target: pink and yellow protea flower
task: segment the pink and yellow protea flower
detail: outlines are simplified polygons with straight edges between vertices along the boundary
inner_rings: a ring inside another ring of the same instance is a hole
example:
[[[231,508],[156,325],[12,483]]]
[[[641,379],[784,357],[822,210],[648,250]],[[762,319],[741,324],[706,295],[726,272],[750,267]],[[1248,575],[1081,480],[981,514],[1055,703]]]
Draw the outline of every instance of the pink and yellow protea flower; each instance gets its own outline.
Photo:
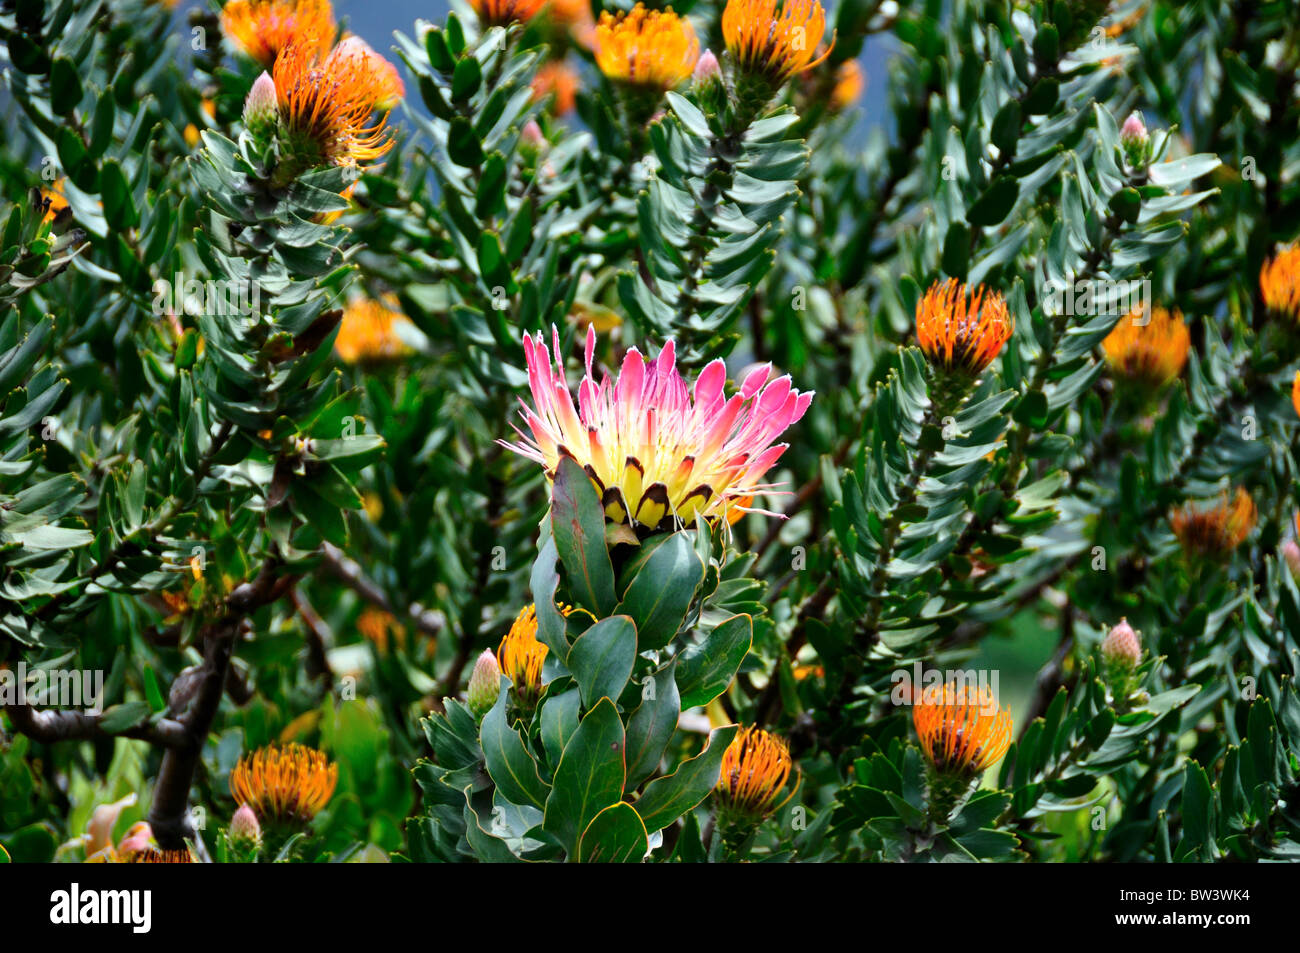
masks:
[[[766,513],[749,505],[751,497],[774,489],[760,481],[788,446],[772,442],[805,414],[814,394],[795,391],[788,376],[770,380],[772,369],[768,364],[749,373],[732,397],[725,396],[726,368],[720,359],[703,368],[691,391],[675,366],[675,343],[670,339],[651,362],[634,347],[626,353],[617,381],[606,375],[599,384],[592,373],[596,333],[589,327],[585,347],[585,371],[575,408],[564,374],[558,331],[553,330],[555,364],[541,334],[523,339],[534,408],[522,407],[531,438],[516,428],[523,440],[502,445],[542,464],[553,479],[560,459],[566,455],[582,466],[598,488],[607,518],[646,533],[690,523],[700,514],[709,519],[729,517],[736,510]]]

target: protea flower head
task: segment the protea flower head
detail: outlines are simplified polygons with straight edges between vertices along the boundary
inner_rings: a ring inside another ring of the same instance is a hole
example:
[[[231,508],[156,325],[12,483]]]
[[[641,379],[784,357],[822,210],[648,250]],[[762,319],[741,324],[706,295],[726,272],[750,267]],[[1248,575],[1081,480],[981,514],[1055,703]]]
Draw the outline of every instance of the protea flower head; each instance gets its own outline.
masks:
[[[1297,371],[1293,384],[1292,391],[1292,402],[1298,416],[1300,416],[1300,371]]]
[[[716,792],[721,814],[730,820],[756,824],[772,812],[792,770],[792,761],[786,742],[779,737],[755,726],[746,726],[739,731],[724,753]]]
[[[566,60],[552,60],[542,65],[538,70],[531,84],[534,101],[540,101],[552,96],[554,97],[549,104],[549,112],[556,117],[563,117],[573,112],[576,104],[576,94],[579,87],[579,77]]]
[[[499,26],[503,27],[515,22],[527,23],[546,6],[547,0],[470,0],[470,4],[482,25],[486,27]]]
[[[1126,618],[1122,618],[1118,624],[1111,628],[1101,643],[1101,655],[1108,664],[1120,668],[1130,669],[1138,664],[1141,660],[1143,652],[1141,641],[1138,635],[1127,622]]]
[[[722,30],[727,49],[741,74],[760,81],[770,94],[792,77],[818,64],[829,54],[834,43],[818,56],[816,52],[823,38],[826,21],[825,13],[818,0],[728,0],[722,16]]]
[[[1105,339],[1102,346],[1107,363],[1117,372],[1133,382],[1153,389],[1162,387],[1179,376],[1186,365],[1190,343],[1189,331],[1181,313],[1160,307],[1150,308],[1149,320],[1143,321],[1143,309],[1136,308],[1120,321]]]
[[[524,405],[523,416],[532,436],[516,428],[523,440],[503,445],[543,465],[552,479],[560,458],[568,456],[582,466],[599,491],[607,518],[646,533],[674,528],[702,514],[709,519],[727,515],[732,508],[752,509],[740,501],[773,488],[760,481],[788,446],[772,442],[805,414],[814,394],[795,391],[788,376],[773,379],[770,364],[750,372],[732,397],[725,397],[726,367],[720,359],[708,364],[690,389],[676,368],[674,341],[667,341],[654,361],[647,361],[635,347],[626,352],[617,381],[607,376],[598,384],[592,372],[596,332],[589,326],[585,351],[586,372],[579,389],[576,410],[564,376],[558,332],[553,329],[556,364],[540,336],[523,338],[534,408]]]
[[[476,717],[481,718],[489,711],[496,702],[499,694],[501,669],[496,656],[491,650],[484,650],[477,660],[468,683],[467,696],[467,703],[470,710]]]
[[[391,612],[371,606],[363,610],[357,618],[356,627],[359,633],[374,645],[381,655],[387,653],[391,643],[403,644],[405,637],[405,628]]]
[[[353,166],[380,158],[392,147],[393,141],[384,117],[372,121],[374,108],[388,93],[381,73],[374,70],[371,57],[352,52],[321,57],[317,40],[311,35],[293,40],[276,59],[272,73],[278,99],[283,170],[281,185],[306,169],[320,165]]]
[[[61,214],[70,207],[64,192],[66,179],[60,177],[47,189],[40,189],[40,205],[43,210],[43,222],[47,224],[53,223],[61,217],[67,217]]]
[[[160,849],[151,847],[134,853],[123,859],[129,863],[172,864],[191,864],[196,862],[189,848],[169,850]]]
[[[541,696],[542,686],[542,667],[549,648],[537,638],[538,623],[536,617],[535,604],[530,604],[522,609],[510,629],[500,643],[496,654],[499,670],[511,680],[521,707],[527,709],[533,708]],[[561,612],[566,615],[573,610],[569,607],[560,606]]]
[[[1269,312],[1275,316],[1287,319],[1296,327],[1300,327],[1300,243],[1283,249],[1262,267],[1260,275],[1260,285],[1263,301]]]
[[[1013,724],[1009,709],[1000,710],[991,692],[986,687],[976,688],[959,685],[927,685],[913,702],[913,720],[921,746],[927,758],[939,774],[969,779],[997,763],[1010,747]]]
[[[330,762],[322,752],[296,744],[283,747],[273,745],[261,748],[241,759],[231,772],[230,781],[231,792],[236,801],[251,807],[260,818],[278,822],[307,823],[330,801],[338,779],[338,765]]]
[[[630,12],[602,12],[595,30],[595,58],[598,67],[606,77],[623,85],[659,94],[672,89],[691,77],[699,57],[699,43],[690,20],[673,12],[671,7],[664,10],[648,10],[638,2]]]
[[[314,37],[315,51],[321,58],[328,54],[337,33],[337,27],[329,0],[231,0],[221,10],[221,29],[237,48],[267,69],[271,69],[279,53],[293,41],[308,36]]]
[[[241,804],[233,816],[228,829],[228,836],[231,843],[244,849],[253,849],[259,847],[262,841],[262,833],[260,824],[253,809],[248,804]]]
[[[941,283],[935,281],[918,303],[916,314],[916,332],[919,345],[933,366],[949,374],[976,377],[995,359],[1013,332],[1013,323],[1004,297],[996,292],[987,292],[982,284],[971,293],[965,285],[951,278]]]
[[[828,107],[833,112],[841,112],[856,103],[865,88],[865,80],[858,60],[846,60],[837,69],[835,82]]]
[[[401,337],[402,327],[411,326],[410,320],[397,309],[398,305],[394,297],[386,297],[381,301],[362,297],[349,303],[345,309],[333,347],[340,359],[349,364],[377,364],[397,360],[411,353],[411,348]]]
[[[371,87],[376,97],[372,107],[384,111],[394,108],[405,94],[404,84],[395,66],[377,52],[361,37],[349,34],[327,55],[325,67],[328,73],[342,68],[346,61],[356,60],[363,64],[362,68],[371,75]]]
[[[1227,556],[1245,540],[1256,523],[1257,511],[1251,496],[1244,488],[1238,486],[1230,501],[1226,491],[1213,503],[1190,502],[1174,510],[1170,515],[1171,526],[1185,553],[1191,557],[1210,558]]]

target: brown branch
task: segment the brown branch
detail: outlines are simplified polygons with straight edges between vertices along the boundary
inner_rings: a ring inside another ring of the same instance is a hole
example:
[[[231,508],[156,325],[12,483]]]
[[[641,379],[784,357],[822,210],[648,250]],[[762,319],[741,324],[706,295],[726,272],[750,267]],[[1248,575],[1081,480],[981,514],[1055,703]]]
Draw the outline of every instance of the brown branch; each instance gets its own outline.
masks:
[[[325,567],[338,579],[370,603],[395,616],[404,616],[409,618],[422,633],[437,637],[445,628],[445,617],[438,611],[427,609],[417,602],[405,608],[398,607],[378,585],[366,577],[359,564],[331,543],[323,543],[322,552]]]
[[[223,616],[206,626],[202,634],[204,656],[199,685],[187,709],[180,719],[185,731],[186,744],[168,750],[163,758],[148,818],[151,830],[160,847],[167,849],[182,849],[187,841],[197,839],[188,815],[189,794],[200,758],[203,744],[217,713],[226,685],[235,641],[245,623],[246,616],[259,607],[275,601],[294,583],[293,577],[277,577],[278,558],[270,557],[263,564],[256,578],[237,587],[227,597]]]
[[[111,737],[121,737],[144,741],[166,748],[184,747],[188,740],[184,726],[180,722],[165,718],[155,722],[148,722],[120,732],[107,731],[102,724],[104,713],[95,714],[72,710],[38,710],[24,703],[4,707],[15,730],[36,741],[44,743],[55,743],[67,740],[88,740]]]

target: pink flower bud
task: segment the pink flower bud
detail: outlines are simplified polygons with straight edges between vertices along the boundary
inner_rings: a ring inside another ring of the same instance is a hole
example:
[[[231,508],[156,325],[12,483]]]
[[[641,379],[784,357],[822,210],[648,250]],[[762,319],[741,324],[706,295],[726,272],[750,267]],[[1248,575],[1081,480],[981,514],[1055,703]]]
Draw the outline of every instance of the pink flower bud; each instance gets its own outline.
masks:
[[[1295,540],[1287,540],[1282,544],[1281,551],[1284,560],[1293,576],[1300,578],[1300,547]]]
[[[269,73],[263,71],[255,81],[246,99],[243,114],[244,125],[253,134],[259,136],[266,134],[278,116],[278,104],[275,84]]]
[[[496,702],[499,694],[501,670],[495,654],[489,650],[484,650],[477,660],[468,684],[467,699],[469,708],[475,716],[481,718],[491,709]]]
[[[232,818],[228,831],[228,835],[232,844],[246,848],[260,846],[262,837],[260,824],[254,811],[248,804],[241,804]]]
[[[705,82],[719,76],[720,72],[720,65],[715,55],[709,50],[705,50],[698,60],[693,72],[693,80],[696,84]]]
[[[1140,638],[1123,617],[1119,624],[1110,629],[1101,646],[1101,653],[1104,660],[1110,664],[1130,668],[1137,665],[1143,654]]]
[[[538,123],[534,120],[530,120],[521,130],[521,139],[522,143],[529,146],[538,147],[542,146],[546,140]]]
[[[1144,121],[1139,113],[1134,112],[1125,121],[1120,132],[1121,141],[1127,144],[1131,142],[1136,143],[1145,143],[1149,136]]]

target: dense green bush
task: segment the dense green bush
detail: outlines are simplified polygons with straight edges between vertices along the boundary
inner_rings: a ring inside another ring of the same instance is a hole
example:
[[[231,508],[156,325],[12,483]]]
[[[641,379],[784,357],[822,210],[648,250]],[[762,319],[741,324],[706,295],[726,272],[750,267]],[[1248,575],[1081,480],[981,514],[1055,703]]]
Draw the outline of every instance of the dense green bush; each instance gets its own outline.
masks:
[[[1292,860],[1300,858],[1300,550],[1297,539],[1300,355],[1300,22],[1293,2],[935,2],[686,0],[665,11],[572,0],[484,0],[396,36],[392,62],[340,28],[326,0],[210,0],[185,13],[146,0],[0,0],[3,125],[0,237],[0,860],[69,860]],[[888,120],[865,131],[856,105],[864,80],[888,86]]]

